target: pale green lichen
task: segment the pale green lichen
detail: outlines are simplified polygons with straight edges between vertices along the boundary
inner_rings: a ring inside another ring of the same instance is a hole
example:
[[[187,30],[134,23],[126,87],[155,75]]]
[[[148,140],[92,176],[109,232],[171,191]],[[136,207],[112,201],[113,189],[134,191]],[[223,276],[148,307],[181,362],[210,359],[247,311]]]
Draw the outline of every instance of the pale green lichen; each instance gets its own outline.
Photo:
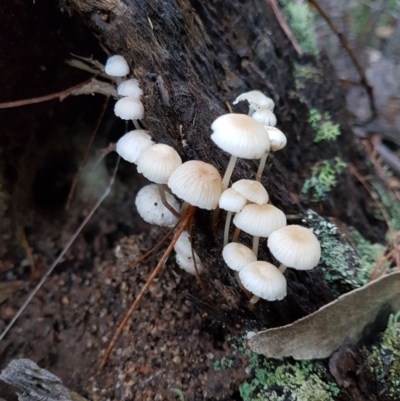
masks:
[[[324,199],[327,193],[331,191],[337,184],[338,180],[338,175],[343,171],[347,164],[339,157],[336,157],[332,160],[325,160],[319,163],[311,169],[311,177],[307,178],[304,183],[301,191],[304,195],[310,193],[312,201],[316,202]]]
[[[220,360],[215,361],[213,367],[215,371],[224,370],[225,370],[232,367],[233,365],[233,360],[225,357],[224,357]]]
[[[281,1],[283,16],[290,27],[294,37],[298,43],[301,49],[304,53],[308,53],[318,55],[318,51],[314,29],[314,16],[307,4],[296,3],[289,0]]]
[[[330,284],[333,291],[336,295],[346,292],[365,285],[369,280],[377,259],[383,250],[383,245],[379,244],[373,244],[363,238],[361,234],[354,229],[350,231],[351,235],[351,243],[345,235],[341,233],[337,226],[321,217],[313,211],[309,209],[303,222],[310,227],[319,240],[321,247],[321,259],[319,265],[322,270],[325,280]]]
[[[379,387],[379,394],[390,400],[394,401],[399,399],[400,391],[400,325],[399,321],[400,315],[399,313],[395,315],[391,315],[388,326],[383,334],[379,345],[372,347],[371,353],[368,355],[367,360],[371,371],[375,377]]]
[[[319,142],[325,140],[332,141],[336,139],[341,133],[339,124],[335,124],[332,122],[330,114],[326,111],[323,115],[316,109],[310,109],[309,113],[308,122],[316,133],[314,140],[314,142]]]

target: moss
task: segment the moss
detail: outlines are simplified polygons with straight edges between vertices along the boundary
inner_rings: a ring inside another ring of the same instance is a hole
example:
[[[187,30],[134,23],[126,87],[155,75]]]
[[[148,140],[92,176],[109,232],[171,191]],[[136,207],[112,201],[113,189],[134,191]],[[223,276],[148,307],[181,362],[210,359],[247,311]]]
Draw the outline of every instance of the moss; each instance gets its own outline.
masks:
[[[393,231],[396,232],[400,230],[400,204],[398,200],[392,193],[388,191],[381,185],[375,184],[372,188],[372,192],[374,197],[376,197],[387,212],[391,226]],[[381,212],[377,207],[375,215],[378,219],[385,220]]]
[[[215,361],[213,367],[215,371],[224,370],[225,370],[232,367],[233,365],[233,360],[224,357],[220,360]]]
[[[267,400],[284,401],[333,401],[339,393],[339,390],[335,383],[331,380],[325,367],[320,361],[309,361],[293,362],[287,359],[279,360],[265,358],[264,356],[254,354],[240,346],[239,348],[249,356],[249,367],[253,375],[252,379],[240,385],[239,389],[241,397],[245,401],[262,401]]]
[[[299,92],[305,89],[308,81],[312,81],[313,83],[322,84],[323,80],[322,72],[316,67],[312,65],[306,64],[305,65],[296,63],[294,66],[295,67],[294,71],[296,88],[298,92]]]
[[[304,53],[308,53],[318,55],[318,50],[316,40],[316,36],[314,32],[314,16],[307,4],[295,3],[289,0],[280,1],[282,8],[283,16],[290,27],[294,37],[298,43],[301,49]]]
[[[375,266],[376,261],[384,247],[380,244],[373,244],[362,237],[360,233],[354,229],[350,231],[352,242],[341,233],[337,226],[324,219],[312,210],[308,210],[303,222],[309,226],[317,237],[321,245],[321,260],[319,265],[321,268],[325,279],[331,286],[336,295],[353,290],[366,284]]]
[[[311,168],[311,177],[307,178],[304,183],[301,192],[305,194],[311,193],[311,200],[315,202],[323,200],[328,192],[330,192],[337,184],[337,178],[346,166],[346,164],[340,157],[336,157],[332,160],[325,160]]]
[[[316,134],[313,142],[319,142],[324,140],[333,141],[341,134],[339,124],[334,124],[331,120],[330,114],[326,112],[322,115],[317,109],[310,109],[309,113],[308,122],[312,127]]]
[[[396,316],[391,315],[388,326],[381,338],[380,344],[378,346],[374,346],[367,358],[368,365],[378,384],[379,388],[379,394],[390,400],[398,400],[400,392],[400,325],[399,321],[400,315],[399,312]]]

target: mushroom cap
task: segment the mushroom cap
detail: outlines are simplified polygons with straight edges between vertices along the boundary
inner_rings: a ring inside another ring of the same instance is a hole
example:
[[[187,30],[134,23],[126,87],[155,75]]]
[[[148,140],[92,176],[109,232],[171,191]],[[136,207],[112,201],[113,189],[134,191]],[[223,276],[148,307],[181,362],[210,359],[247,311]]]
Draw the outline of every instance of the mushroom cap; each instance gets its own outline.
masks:
[[[246,266],[238,273],[243,286],[253,294],[263,299],[270,301],[281,300],[287,295],[287,285],[285,277],[279,270],[279,269],[270,263],[263,261],[256,261]]]
[[[217,207],[222,190],[222,179],[217,169],[211,165],[201,161],[192,160],[184,163],[173,172],[168,182],[168,185],[173,193],[179,198],[192,205],[200,208],[209,210],[214,209]]]
[[[136,164],[138,159],[143,151],[147,148],[154,144],[150,136],[146,131],[142,130],[135,130],[127,133],[120,138],[116,144],[116,151],[120,157],[129,162]]]
[[[143,94],[143,90],[141,89],[137,80],[135,79],[128,79],[119,84],[117,88],[117,92],[119,96],[140,98]]]
[[[319,241],[313,233],[307,228],[296,225],[289,225],[273,232],[268,239],[268,246],[273,256],[280,262],[286,266],[292,268],[299,270],[308,270],[318,265],[321,254],[321,249]]]
[[[256,110],[260,108],[261,107],[266,107],[270,110],[273,111],[275,105],[272,99],[266,96],[261,92],[256,90],[246,92],[238,96],[233,103],[234,105],[242,101],[243,101],[247,100],[251,107]]]
[[[142,102],[138,99],[134,97],[123,97],[117,101],[114,107],[114,112],[116,116],[124,120],[135,120],[142,119],[144,115],[144,108]]]
[[[175,216],[163,205],[158,188],[157,184],[151,184],[142,188],[138,193],[135,200],[136,207],[139,214],[146,222],[161,226],[171,227],[175,226],[179,219]],[[167,202],[179,213],[180,209],[178,202],[170,193],[166,193]]]
[[[266,190],[260,182],[252,180],[243,179],[234,183],[232,186],[233,189],[252,203],[256,203],[260,205],[268,203],[269,196]]]
[[[252,118],[264,126],[275,126],[277,122],[277,120],[275,114],[267,108],[263,107],[262,107],[253,113]]]
[[[264,127],[267,131],[270,139],[271,149],[273,152],[283,149],[286,145],[287,143],[287,139],[284,133],[275,127],[271,126],[264,126]]]
[[[180,255],[182,254],[177,253],[176,256],[176,261],[179,267],[181,268],[190,274],[195,275],[196,271],[193,260],[192,255],[188,256]],[[200,274],[203,269],[203,267],[200,259],[195,253],[195,257],[197,269]]]
[[[244,197],[232,188],[228,188],[222,192],[221,196],[219,200],[219,205],[220,209],[236,213],[238,212],[246,205],[247,201],[245,197]]]
[[[223,249],[223,258],[228,267],[235,271],[239,271],[249,264],[257,261],[257,257],[253,251],[245,245],[238,243],[228,243]]]
[[[107,59],[105,66],[105,73],[110,76],[119,77],[125,76],[130,73],[129,72],[129,67],[125,58],[119,55],[113,55]]]
[[[149,180],[158,184],[166,184],[168,181],[171,175],[182,163],[182,161],[179,155],[171,146],[163,144],[156,144],[144,150],[137,161],[137,168],[138,172],[144,175]]]
[[[259,204],[248,204],[238,213],[234,216],[233,222],[238,228],[251,235],[259,237],[267,237],[274,231],[286,226],[286,217],[283,212],[274,206],[269,204],[257,205]]]
[[[210,137],[218,147],[232,155],[240,158],[249,159],[259,159],[270,149],[270,140],[263,126],[247,115],[231,113],[218,117],[211,126],[213,133]]]

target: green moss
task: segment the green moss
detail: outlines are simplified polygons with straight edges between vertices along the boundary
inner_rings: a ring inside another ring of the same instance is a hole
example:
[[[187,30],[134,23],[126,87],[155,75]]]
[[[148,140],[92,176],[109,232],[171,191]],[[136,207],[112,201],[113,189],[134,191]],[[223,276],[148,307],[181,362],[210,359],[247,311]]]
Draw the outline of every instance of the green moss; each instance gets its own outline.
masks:
[[[400,230],[400,204],[398,200],[392,193],[388,191],[381,185],[376,184],[372,186],[372,192],[374,197],[379,201],[386,211],[393,231],[396,232]],[[383,221],[384,219],[381,212],[376,206],[376,211],[375,216]]]
[[[335,397],[339,394],[339,390],[335,383],[330,379],[324,365],[318,361],[310,361],[292,362],[286,359],[282,360],[269,359],[246,350],[245,352],[249,355],[249,367],[254,375],[251,380],[240,385],[239,389],[241,397],[245,401],[262,401],[266,400],[285,401],[333,401]]]
[[[314,137],[314,142],[319,142],[324,140],[333,141],[341,134],[339,124],[335,124],[331,121],[331,117],[329,113],[325,112],[324,114],[319,113],[319,111],[315,109],[310,109],[309,113],[308,122],[312,127],[316,134],[315,139]]]
[[[213,367],[215,371],[224,370],[225,370],[232,367],[233,365],[233,360],[224,357],[220,360],[215,361]]]
[[[308,53],[318,55],[318,50],[316,42],[316,36],[314,32],[314,16],[307,4],[294,3],[289,0],[281,1],[283,16],[290,27],[294,37],[298,43],[301,49],[304,53]]]
[[[351,243],[345,235],[341,233],[337,226],[324,219],[312,210],[308,210],[304,223],[309,226],[317,237],[321,245],[321,260],[319,266],[321,267],[325,280],[330,284],[333,291],[336,295],[340,295],[340,293],[347,292],[364,285],[368,282],[375,265],[377,259],[383,250],[383,245],[379,244],[373,244],[362,237],[362,236],[357,230],[351,230]]]
[[[307,81],[312,81],[313,83],[322,84],[323,80],[322,72],[316,67],[312,65],[306,64],[299,64],[297,63],[293,66],[295,67],[294,71],[296,88],[298,92],[299,92],[306,88]]]
[[[303,185],[301,192],[305,194],[311,193],[311,200],[315,202],[323,200],[328,192],[330,192],[337,184],[337,178],[346,166],[346,164],[340,157],[336,157],[332,160],[325,160],[311,168],[311,177],[306,179]]]
[[[379,386],[379,393],[385,397],[385,399],[398,400],[400,392],[400,325],[399,321],[400,315],[398,312],[396,315],[391,315],[388,326],[383,334],[379,345],[372,347],[372,350],[367,359],[370,369],[374,376]]]

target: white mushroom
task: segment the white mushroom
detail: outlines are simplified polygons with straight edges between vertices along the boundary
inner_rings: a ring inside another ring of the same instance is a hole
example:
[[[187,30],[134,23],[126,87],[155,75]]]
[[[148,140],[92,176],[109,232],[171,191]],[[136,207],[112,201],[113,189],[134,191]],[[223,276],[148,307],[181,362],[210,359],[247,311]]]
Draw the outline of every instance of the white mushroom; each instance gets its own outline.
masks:
[[[268,246],[272,254],[281,264],[279,271],[284,272],[287,266],[298,270],[308,270],[313,268],[318,265],[321,254],[321,249],[319,241],[309,229],[298,225],[289,225],[273,232],[268,239]]]
[[[261,183],[253,180],[242,179],[232,184],[232,188],[252,203],[256,203],[260,205],[268,203],[269,196],[266,190]]]
[[[262,93],[262,92],[255,90],[246,92],[238,96],[233,103],[234,105],[242,101],[248,101],[249,105],[249,116],[252,116],[253,113],[261,107],[266,107],[273,112],[275,106],[273,100]]]
[[[263,107],[262,107],[256,111],[251,117],[264,126],[275,126],[277,122],[276,116],[275,115],[270,109]]]
[[[117,101],[114,107],[114,112],[116,116],[124,120],[132,120],[134,123],[136,128],[140,130],[140,126],[136,122],[144,117],[144,108],[142,102],[138,99],[134,97],[123,97]]]
[[[134,97],[139,99],[143,94],[143,90],[141,89],[137,80],[135,79],[128,79],[119,84],[117,88],[117,92],[119,96],[128,97]]]
[[[127,133],[120,138],[116,144],[116,151],[120,156],[120,157],[129,162],[136,164],[138,159],[144,150],[154,144],[147,132],[143,130],[135,130]]]
[[[227,188],[235,165],[238,157],[246,159],[260,159],[263,155],[269,151],[270,145],[269,137],[266,132],[263,126],[250,117],[245,115],[232,113],[218,117],[213,123],[211,127],[213,131],[211,138],[217,146],[231,155],[223,180],[223,189]]]
[[[129,72],[129,67],[124,57],[123,57],[119,55],[115,55],[108,58],[105,67],[105,73],[110,76],[115,77],[121,77],[125,76],[130,73]]]
[[[244,245],[239,243],[230,243],[224,246],[222,255],[225,262],[229,268],[235,271],[240,271],[246,266],[252,263],[257,261],[257,257],[251,249]]]
[[[187,231],[183,231],[174,246],[174,249],[176,253],[176,260],[179,266],[186,271],[191,274],[196,274],[193,258],[193,254],[195,259],[197,269],[198,269],[199,274],[203,267],[201,263],[201,260],[197,254],[193,249],[192,251],[192,245],[190,241],[190,236]]]

